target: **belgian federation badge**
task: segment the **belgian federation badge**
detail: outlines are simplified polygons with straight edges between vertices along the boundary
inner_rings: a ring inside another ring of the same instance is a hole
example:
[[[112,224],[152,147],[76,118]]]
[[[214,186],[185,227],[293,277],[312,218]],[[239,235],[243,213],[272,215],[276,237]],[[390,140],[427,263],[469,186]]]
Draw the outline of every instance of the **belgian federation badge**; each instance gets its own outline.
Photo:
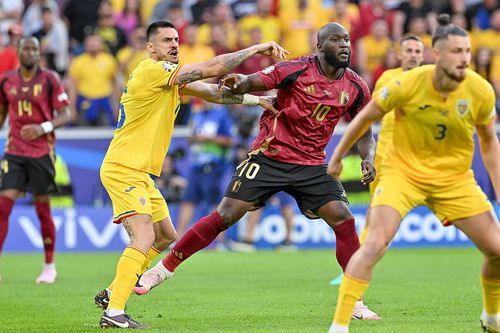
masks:
[[[343,90],[342,90],[339,97],[339,101],[341,105],[346,105],[348,103],[349,99],[349,95],[347,91]]]

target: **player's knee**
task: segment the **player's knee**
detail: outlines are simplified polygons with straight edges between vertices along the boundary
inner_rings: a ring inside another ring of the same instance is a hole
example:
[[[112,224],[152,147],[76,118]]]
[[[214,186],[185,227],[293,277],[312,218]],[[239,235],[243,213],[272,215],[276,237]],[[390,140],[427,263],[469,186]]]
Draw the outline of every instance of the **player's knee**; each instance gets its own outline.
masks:
[[[384,254],[387,251],[388,245],[385,241],[378,239],[366,239],[361,248],[361,250],[365,258],[373,262],[377,262]]]
[[[174,230],[168,233],[169,234],[160,235],[160,237],[157,236],[155,240],[155,246],[158,250],[162,251],[168,248],[177,238],[177,234]]]
[[[227,208],[220,211],[219,210],[219,215],[220,215],[223,222],[225,224],[229,227],[236,223],[240,217],[240,216],[236,210],[232,209],[227,209]]]
[[[500,247],[498,246],[494,248],[484,252],[484,255],[488,261],[490,266],[500,267]]]

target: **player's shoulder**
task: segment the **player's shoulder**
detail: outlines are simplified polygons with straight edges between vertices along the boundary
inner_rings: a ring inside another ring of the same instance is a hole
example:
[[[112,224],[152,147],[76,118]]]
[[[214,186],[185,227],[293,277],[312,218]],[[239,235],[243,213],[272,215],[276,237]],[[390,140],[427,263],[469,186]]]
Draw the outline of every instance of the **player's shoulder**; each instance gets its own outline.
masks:
[[[473,70],[467,69],[465,82],[467,89],[471,90],[473,95],[480,97],[484,97],[486,94],[490,94],[493,92],[493,88],[491,84],[479,74]]]
[[[364,79],[358,74],[353,70],[351,68],[347,67],[343,76],[343,79],[353,83],[356,86],[361,86],[364,90],[369,90],[368,86]]]
[[[384,80],[389,80],[394,77],[402,73],[403,71],[402,67],[398,67],[396,68],[388,69],[383,72],[379,79],[379,80],[383,81]]]
[[[40,68],[40,75],[41,75],[52,80],[60,80],[60,77],[58,73],[53,70],[46,68]]]
[[[279,69],[289,69],[287,68],[294,69],[306,68],[309,66],[314,64],[316,60],[316,56],[314,55],[306,55],[308,56],[304,56],[283,61],[279,62],[273,66],[268,66],[271,67],[275,67]]]
[[[0,81],[4,81],[14,77],[18,74],[18,70],[16,69],[12,70],[10,70],[5,72],[1,74],[0,75]]]

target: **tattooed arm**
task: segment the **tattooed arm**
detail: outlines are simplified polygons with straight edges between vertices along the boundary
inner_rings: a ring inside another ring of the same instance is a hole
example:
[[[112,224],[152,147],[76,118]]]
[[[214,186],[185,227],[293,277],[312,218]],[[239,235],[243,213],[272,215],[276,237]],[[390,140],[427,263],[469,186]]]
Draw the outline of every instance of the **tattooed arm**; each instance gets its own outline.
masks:
[[[243,104],[244,98],[244,94],[235,93],[227,88],[219,89],[218,84],[210,84],[199,81],[190,83],[180,89],[180,94],[195,96],[203,99],[209,102],[219,104]],[[277,111],[273,105],[273,101],[274,97],[264,96],[258,96],[258,105],[277,113]]]
[[[231,53],[219,55],[206,62],[184,65],[180,69],[174,81],[174,84],[179,85],[188,83],[207,78],[219,76],[228,73],[239,65],[251,56],[258,53],[266,55],[270,55],[279,59],[284,59],[288,52],[274,42],[267,42],[269,43],[258,44],[242,50]]]

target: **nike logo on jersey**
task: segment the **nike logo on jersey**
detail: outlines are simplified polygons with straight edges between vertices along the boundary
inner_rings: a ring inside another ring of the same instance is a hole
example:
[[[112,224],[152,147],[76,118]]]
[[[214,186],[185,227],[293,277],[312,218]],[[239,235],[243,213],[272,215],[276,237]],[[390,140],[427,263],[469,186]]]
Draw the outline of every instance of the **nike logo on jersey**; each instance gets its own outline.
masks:
[[[419,107],[420,110],[424,110],[432,106],[428,104],[424,104],[426,105],[420,106]]]
[[[124,190],[124,191],[128,193],[129,192],[136,188],[135,186],[132,186],[128,188]]]

